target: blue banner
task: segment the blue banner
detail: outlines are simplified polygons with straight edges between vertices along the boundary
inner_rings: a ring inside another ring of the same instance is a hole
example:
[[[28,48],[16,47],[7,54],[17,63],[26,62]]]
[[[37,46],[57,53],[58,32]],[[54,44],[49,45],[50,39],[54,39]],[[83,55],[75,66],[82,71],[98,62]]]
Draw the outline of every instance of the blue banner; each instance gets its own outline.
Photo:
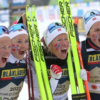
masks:
[[[9,7],[9,3],[8,0],[0,0],[0,8],[8,8]]]
[[[27,0],[12,0],[12,5],[11,3],[12,7],[13,7],[26,6],[27,2]]]
[[[0,22],[9,22],[9,10],[0,10]]]

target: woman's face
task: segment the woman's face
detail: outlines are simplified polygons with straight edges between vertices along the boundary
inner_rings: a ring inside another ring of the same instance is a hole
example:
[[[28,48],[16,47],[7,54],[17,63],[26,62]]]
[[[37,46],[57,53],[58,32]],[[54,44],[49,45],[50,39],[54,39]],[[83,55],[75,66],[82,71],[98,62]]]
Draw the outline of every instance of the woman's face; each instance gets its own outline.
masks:
[[[24,34],[20,34],[22,35],[19,35],[13,38],[12,41],[12,48],[11,52],[13,55],[15,57],[20,60],[22,60],[24,58],[24,54],[25,56],[27,49],[28,51],[29,46],[29,42],[28,35]]]
[[[93,43],[99,47],[100,47],[100,21],[98,22],[97,22],[94,24],[93,25],[90,30],[87,36],[89,37],[87,38],[90,38]]]
[[[55,38],[54,39],[49,45],[48,48],[51,53],[59,58],[63,60],[64,59],[67,57],[67,53],[69,45],[68,38],[66,33],[64,33],[59,35]]]
[[[9,37],[2,37],[4,38],[0,38],[0,68],[6,67],[5,66],[6,64],[11,52],[11,41]]]

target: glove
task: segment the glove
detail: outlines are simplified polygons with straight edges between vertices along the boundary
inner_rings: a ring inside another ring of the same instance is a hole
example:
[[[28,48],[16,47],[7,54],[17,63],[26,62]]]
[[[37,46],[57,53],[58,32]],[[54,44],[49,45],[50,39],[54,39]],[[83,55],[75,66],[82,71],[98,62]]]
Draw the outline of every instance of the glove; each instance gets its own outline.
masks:
[[[85,69],[81,69],[80,74],[80,78],[84,80],[89,81],[90,76],[89,72]]]
[[[59,79],[61,78],[62,72],[61,67],[57,65],[54,64],[50,66],[51,76],[52,78]]]

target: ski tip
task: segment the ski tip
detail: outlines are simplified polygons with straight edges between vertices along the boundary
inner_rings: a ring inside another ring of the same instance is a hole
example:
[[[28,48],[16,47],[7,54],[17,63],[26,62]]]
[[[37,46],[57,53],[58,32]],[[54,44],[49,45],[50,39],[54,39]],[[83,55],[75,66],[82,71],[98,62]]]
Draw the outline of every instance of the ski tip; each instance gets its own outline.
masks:
[[[76,24],[77,25],[79,21],[79,19],[80,18],[76,17],[74,19],[74,24]]]
[[[26,11],[29,12],[30,10],[30,6],[28,5],[26,5]]]
[[[34,5],[32,5],[32,12],[35,12],[36,10],[36,6]]]

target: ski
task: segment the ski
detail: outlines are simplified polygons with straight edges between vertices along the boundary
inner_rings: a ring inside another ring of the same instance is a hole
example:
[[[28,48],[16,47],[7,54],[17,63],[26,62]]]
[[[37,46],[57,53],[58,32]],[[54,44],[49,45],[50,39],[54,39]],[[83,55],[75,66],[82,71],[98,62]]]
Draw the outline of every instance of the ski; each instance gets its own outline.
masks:
[[[62,24],[64,25],[67,31],[69,39],[71,45],[71,49],[74,62],[75,69],[76,73],[76,76],[78,85],[79,93],[78,91],[76,92],[75,88],[77,86],[73,85],[76,86],[73,88],[72,89],[73,84],[71,80],[70,81],[72,94],[72,99],[75,100],[80,100],[84,99],[86,100],[86,95],[84,87],[83,81],[80,77],[80,72],[81,68],[79,58],[77,47],[77,44],[75,32],[74,28],[73,21],[71,13],[69,0],[58,0],[59,7],[61,19]],[[68,64],[69,73],[73,73],[71,71],[71,70],[69,65]],[[69,74],[70,79],[72,79],[70,78],[74,76],[71,75],[70,77],[70,74]],[[68,62],[69,60],[69,58],[68,60],[67,62],[70,63]],[[69,52],[68,55],[69,57]]]
[[[49,82],[47,71],[45,60],[43,50],[41,43],[41,41],[39,33],[37,21],[36,16],[36,8],[34,4],[32,7],[32,22],[34,29],[35,33],[36,41],[38,48],[39,52],[38,50],[39,55],[41,68],[44,82],[45,87],[46,91],[46,93],[48,100],[53,100],[52,95],[52,94]]]
[[[47,72],[46,64],[45,61],[42,47],[39,34],[37,21],[36,16],[36,8],[34,4],[29,11],[29,9],[27,9],[28,8],[30,8],[27,4],[26,8],[26,11],[27,20],[30,39],[32,50],[33,55],[34,59],[35,66],[37,78],[38,78],[38,83],[41,96],[41,100],[49,100],[53,100],[52,95],[51,89],[50,86],[48,77]],[[41,81],[43,84],[43,86],[41,86]],[[41,73],[41,80],[40,78],[39,74],[40,75]],[[38,70],[40,70],[40,74],[39,72]],[[43,90],[44,88],[44,92],[43,94]],[[33,32],[31,31],[34,30]],[[45,99],[44,98],[45,96]]]
[[[45,89],[42,76],[40,62],[38,53],[38,49],[36,43],[34,35],[35,33],[33,29],[32,23],[31,20],[31,9],[29,5],[27,5],[26,8],[26,14],[27,24],[29,36],[31,47],[32,53],[33,55],[31,56],[33,56],[35,68],[38,82],[40,94],[41,96],[41,100],[47,100]]]
[[[71,49],[69,45],[68,54],[67,62],[68,68],[69,76],[71,88],[72,95],[77,94],[77,89],[74,75],[73,63],[71,53]],[[66,25],[67,21],[66,23],[65,10],[63,0],[58,0],[58,3],[60,15],[62,25],[66,28],[67,31],[67,23]],[[69,37],[67,38],[69,39]],[[68,34],[67,33],[67,35],[68,35]],[[71,40],[69,40],[69,41],[70,41]],[[75,98],[76,98],[76,97],[75,96]]]

